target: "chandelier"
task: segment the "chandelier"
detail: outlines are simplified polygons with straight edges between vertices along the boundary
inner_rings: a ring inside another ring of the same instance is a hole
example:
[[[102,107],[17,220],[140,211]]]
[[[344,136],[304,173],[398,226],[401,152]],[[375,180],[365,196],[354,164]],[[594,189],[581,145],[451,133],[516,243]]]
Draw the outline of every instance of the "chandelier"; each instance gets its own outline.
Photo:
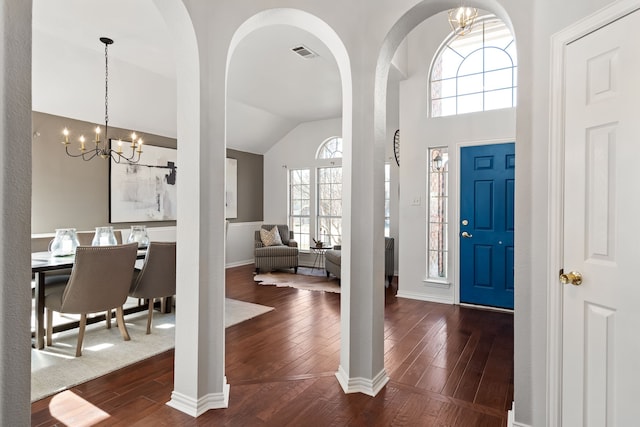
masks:
[[[461,2],[460,7],[449,10],[448,15],[449,24],[454,32],[455,33],[462,36],[470,32],[473,24],[478,15],[478,9],[464,6]]]
[[[64,139],[62,143],[65,147],[66,154],[71,157],[80,157],[86,162],[98,156],[104,159],[113,159],[117,164],[124,160],[130,163],[136,163],[141,159],[143,140],[136,135],[135,132],[131,134],[131,142],[118,139],[116,148],[111,148],[109,144],[108,129],[108,46],[114,43],[112,39],[105,37],[101,37],[100,40],[105,46],[105,126],[104,139],[101,141],[101,129],[98,125],[95,129],[95,147],[87,148],[88,142],[83,134],[79,138],[79,148],[77,153],[73,153],[69,151],[69,130],[65,127],[63,131]],[[129,145],[130,154],[123,153],[123,144]]]

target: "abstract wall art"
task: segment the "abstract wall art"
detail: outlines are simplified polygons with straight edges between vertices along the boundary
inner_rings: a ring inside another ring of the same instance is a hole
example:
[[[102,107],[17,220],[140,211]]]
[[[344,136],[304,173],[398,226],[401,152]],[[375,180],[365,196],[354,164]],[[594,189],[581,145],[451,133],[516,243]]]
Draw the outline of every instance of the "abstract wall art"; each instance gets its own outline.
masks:
[[[127,222],[170,221],[177,219],[177,162],[177,150],[169,148],[148,145],[144,145],[140,161],[135,164],[126,162],[116,163],[112,158],[110,165],[110,223]]]

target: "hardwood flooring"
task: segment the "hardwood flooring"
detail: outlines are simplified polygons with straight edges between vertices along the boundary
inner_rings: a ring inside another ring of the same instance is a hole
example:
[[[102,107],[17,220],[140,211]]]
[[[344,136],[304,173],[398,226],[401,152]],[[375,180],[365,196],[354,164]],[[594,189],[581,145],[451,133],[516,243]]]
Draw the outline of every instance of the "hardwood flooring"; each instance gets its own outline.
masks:
[[[385,315],[385,367],[390,381],[375,398],[358,393],[345,395],[335,377],[339,362],[339,294],[305,291],[256,285],[252,278],[252,265],[227,270],[227,297],[276,307],[271,312],[227,329],[226,340],[226,376],[231,387],[229,408],[210,411],[195,419],[165,405],[173,388],[173,351],[167,352],[32,404],[32,426],[399,426],[436,426],[440,427],[505,426],[507,410],[513,399],[513,318],[511,314],[395,298],[396,285],[387,289]]]

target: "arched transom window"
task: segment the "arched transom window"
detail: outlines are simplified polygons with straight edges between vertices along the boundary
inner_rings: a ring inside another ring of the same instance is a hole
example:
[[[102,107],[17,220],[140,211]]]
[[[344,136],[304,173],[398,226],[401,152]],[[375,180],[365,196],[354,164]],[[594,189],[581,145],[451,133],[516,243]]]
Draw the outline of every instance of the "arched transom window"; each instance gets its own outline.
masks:
[[[437,117],[512,107],[516,106],[517,70],[517,55],[514,37],[502,21],[491,15],[479,19],[470,33],[463,36],[452,33],[442,45],[432,64],[430,81],[431,117]]]
[[[325,159],[342,158],[342,138],[338,137],[333,137],[328,139],[322,143],[318,150],[317,155],[317,159]]]

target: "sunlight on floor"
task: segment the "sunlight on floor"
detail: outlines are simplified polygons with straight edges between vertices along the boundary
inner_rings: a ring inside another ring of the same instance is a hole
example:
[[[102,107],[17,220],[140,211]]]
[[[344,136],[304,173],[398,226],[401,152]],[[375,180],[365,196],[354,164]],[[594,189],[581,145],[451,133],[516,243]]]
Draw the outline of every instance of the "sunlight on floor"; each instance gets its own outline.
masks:
[[[95,352],[96,352],[109,348],[113,347],[115,345],[112,343],[102,343],[100,344],[94,345],[89,347],[85,347],[84,350]]]
[[[163,323],[165,324],[160,324],[155,326],[156,328],[161,329],[168,329],[175,328],[175,324],[171,323]]]
[[[61,425],[75,426],[79,427],[84,426],[92,426],[112,417],[107,413],[74,393],[70,391],[64,391],[52,398],[49,407],[50,414],[59,421]],[[68,409],[73,407],[73,412]]]

